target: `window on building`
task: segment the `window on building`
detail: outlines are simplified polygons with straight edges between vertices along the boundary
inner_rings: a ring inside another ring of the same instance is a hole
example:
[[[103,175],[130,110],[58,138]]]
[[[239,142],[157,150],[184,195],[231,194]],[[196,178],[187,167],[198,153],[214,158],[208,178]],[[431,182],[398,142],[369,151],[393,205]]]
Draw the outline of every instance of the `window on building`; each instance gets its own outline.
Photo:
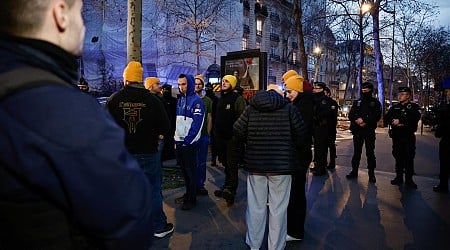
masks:
[[[270,76],[274,76],[274,71],[272,67],[269,67],[268,75]]]
[[[256,47],[257,49],[261,48],[261,42],[257,41],[256,43]]]
[[[292,53],[292,58],[293,62],[296,62],[297,58],[297,52],[294,50]]]
[[[257,19],[256,26],[256,33],[258,36],[262,36],[262,29],[263,23],[261,19]]]
[[[242,50],[247,50],[248,48],[248,42],[247,38],[243,37],[242,40]]]

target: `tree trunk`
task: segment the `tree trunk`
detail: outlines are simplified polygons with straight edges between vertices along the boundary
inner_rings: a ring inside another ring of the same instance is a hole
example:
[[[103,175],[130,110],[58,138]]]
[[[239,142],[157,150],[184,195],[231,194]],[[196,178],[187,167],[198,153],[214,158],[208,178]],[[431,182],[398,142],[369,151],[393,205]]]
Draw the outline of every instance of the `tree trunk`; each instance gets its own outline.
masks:
[[[128,0],[128,7],[127,30],[127,62],[134,61],[142,62],[141,40],[142,30],[142,0]]]
[[[308,71],[307,67],[308,67],[305,47],[304,40],[303,28],[301,20],[302,18],[302,0],[294,0],[294,15],[296,27],[298,44],[299,49],[300,53],[300,65],[303,78],[308,81]]]
[[[383,79],[383,58],[381,50],[379,32],[379,8],[380,0],[375,0],[372,4],[371,14],[373,19],[373,29],[374,49],[376,65],[376,71],[378,87],[378,100],[380,101],[382,110],[382,114],[384,114],[385,108],[384,82]]]

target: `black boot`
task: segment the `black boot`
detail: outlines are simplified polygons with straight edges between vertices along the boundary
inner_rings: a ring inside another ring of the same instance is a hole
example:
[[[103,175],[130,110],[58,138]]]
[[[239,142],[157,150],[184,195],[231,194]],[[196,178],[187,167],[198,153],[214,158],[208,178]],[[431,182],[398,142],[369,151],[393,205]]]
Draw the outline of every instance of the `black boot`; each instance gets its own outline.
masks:
[[[374,173],[374,169],[369,169],[368,173],[369,177],[369,182],[374,183],[376,183],[376,178]]]
[[[335,169],[336,165],[335,167],[335,161],[334,160],[330,160],[330,162],[328,166],[326,168],[329,170]]]
[[[433,191],[439,193],[447,193],[449,192],[448,183],[447,185],[443,185],[442,182],[437,185],[433,187]]]
[[[356,169],[352,169],[352,171],[348,174],[346,176],[347,179],[354,179],[358,177],[358,170]]]
[[[325,167],[315,167],[316,170],[313,173],[314,176],[321,176],[326,175],[327,171],[326,173]]]
[[[409,187],[410,188],[417,189],[417,185],[412,179],[412,177],[408,178],[406,178],[405,181],[405,186]]]

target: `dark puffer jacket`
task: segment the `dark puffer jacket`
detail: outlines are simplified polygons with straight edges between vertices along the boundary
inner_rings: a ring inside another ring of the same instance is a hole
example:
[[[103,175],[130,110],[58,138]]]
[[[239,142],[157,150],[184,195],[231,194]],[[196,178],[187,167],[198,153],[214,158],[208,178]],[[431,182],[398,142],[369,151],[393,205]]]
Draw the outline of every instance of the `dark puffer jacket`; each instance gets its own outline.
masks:
[[[300,170],[302,156],[299,153],[303,147],[307,147],[307,138],[306,140],[307,129],[296,107],[287,100],[274,91],[260,91],[251,98],[250,103],[238,120],[234,123],[234,132],[236,137],[246,143],[245,162],[246,163],[244,169],[250,172],[257,173],[289,174]]]

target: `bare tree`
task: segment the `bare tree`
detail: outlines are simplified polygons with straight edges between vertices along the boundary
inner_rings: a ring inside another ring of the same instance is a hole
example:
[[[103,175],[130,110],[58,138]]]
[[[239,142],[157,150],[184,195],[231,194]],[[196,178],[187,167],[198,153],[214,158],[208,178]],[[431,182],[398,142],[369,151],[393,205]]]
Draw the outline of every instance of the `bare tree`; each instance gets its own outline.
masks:
[[[164,39],[168,44],[163,53],[167,55],[178,55],[179,62],[189,63],[196,67],[197,73],[201,73],[201,57],[212,57],[207,54],[213,46],[222,45],[237,37],[239,28],[236,18],[232,16],[237,15],[232,7],[233,6],[233,0],[218,0],[214,1],[206,0],[155,0],[156,4],[157,12],[153,18],[154,28],[155,35],[160,39]],[[189,58],[195,57],[195,62]]]

